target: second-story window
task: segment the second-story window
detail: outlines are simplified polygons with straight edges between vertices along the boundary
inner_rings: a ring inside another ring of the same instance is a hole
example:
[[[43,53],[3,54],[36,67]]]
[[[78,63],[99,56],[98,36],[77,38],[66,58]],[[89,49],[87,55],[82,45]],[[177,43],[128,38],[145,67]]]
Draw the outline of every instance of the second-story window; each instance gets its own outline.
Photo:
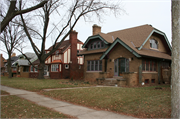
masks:
[[[158,41],[157,41],[153,39],[151,39],[150,42],[150,47],[156,49],[158,49]]]
[[[97,41],[99,42],[94,42],[90,44],[88,48],[91,49],[97,49],[104,48],[104,46],[105,46],[103,41]]]
[[[94,43],[94,49],[96,49],[96,47],[97,43],[95,41]]]
[[[55,55],[58,56],[59,52],[60,51],[56,51]]]

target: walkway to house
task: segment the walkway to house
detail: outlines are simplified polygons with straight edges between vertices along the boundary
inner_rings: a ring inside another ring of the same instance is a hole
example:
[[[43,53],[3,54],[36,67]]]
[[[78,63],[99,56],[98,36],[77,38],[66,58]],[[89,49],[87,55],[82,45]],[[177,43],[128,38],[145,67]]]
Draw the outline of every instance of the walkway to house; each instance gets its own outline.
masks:
[[[130,118],[134,118],[134,117],[123,115],[117,114],[112,112],[104,111],[100,111],[85,107],[81,106],[73,105],[73,104],[61,101],[55,100],[51,98],[46,97],[42,95],[40,95],[35,92],[28,91],[19,89],[17,89],[5,86],[1,86],[1,90],[3,90],[9,93],[11,94],[9,95],[15,95],[22,98],[26,99],[33,102],[37,104],[45,107],[50,108],[58,112],[59,112],[76,117],[79,119],[117,119]]]

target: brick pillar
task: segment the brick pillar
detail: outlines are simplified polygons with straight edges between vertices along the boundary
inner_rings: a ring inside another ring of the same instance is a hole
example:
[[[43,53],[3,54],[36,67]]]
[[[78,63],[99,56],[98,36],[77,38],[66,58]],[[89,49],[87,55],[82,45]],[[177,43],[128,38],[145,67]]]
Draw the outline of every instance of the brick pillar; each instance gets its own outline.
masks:
[[[69,39],[71,45],[71,49],[70,60],[71,61],[70,66],[70,78],[71,78],[75,79],[76,77],[76,71],[78,67],[77,56],[77,34],[79,34],[75,31],[71,31],[70,36],[69,34],[70,39],[69,37],[70,41]]]

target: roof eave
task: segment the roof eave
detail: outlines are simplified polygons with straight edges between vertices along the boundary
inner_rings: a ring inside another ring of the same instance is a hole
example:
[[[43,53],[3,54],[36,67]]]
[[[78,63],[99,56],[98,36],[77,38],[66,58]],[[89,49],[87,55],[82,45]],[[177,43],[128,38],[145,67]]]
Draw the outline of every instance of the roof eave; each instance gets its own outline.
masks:
[[[143,43],[138,49],[139,50],[141,50],[145,44],[149,39],[152,35],[153,33],[157,33],[163,36],[164,36],[165,39],[167,43],[170,50],[172,50],[172,48],[164,32],[158,31],[160,30],[153,29],[152,31]]]
[[[127,45],[121,40],[118,38],[116,38],[116,39],[111,45],[103,54],[100,58],[100,60],[104,59],[104,58],[111,50],[117,43],[119,43],[123,46],[129,51],[137,57],[140,58],[141,56],[131,48]]]
[[[109,44],[107,41],[98,34],[97,35],[91,36],[88,37],[86,41],[83,45],[82,48],[86,48],[85,47],[90,40],[97,38],[102,39],[100,40],[104,41],[105,44]]]

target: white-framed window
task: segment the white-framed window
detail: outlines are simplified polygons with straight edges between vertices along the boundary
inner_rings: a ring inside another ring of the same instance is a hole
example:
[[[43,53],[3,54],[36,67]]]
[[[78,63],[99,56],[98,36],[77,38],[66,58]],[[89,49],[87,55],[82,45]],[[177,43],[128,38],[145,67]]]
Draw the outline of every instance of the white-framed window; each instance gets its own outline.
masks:
[[[156,49],[158,49],[158,41],[157,41],[153,39],[151,39],[150,42],[150,47]]]
[[[38,72],[38,69],[37,69],[38,67],[38,65],[35,65],[35,67],[37,67],[37,68],[35,68],[34,67],[34,72]]]
[[[31,72],[35,71],[33,70],[33,66],[31,64],[30,68],[30,72]]]
[[[52,64],[51,67],[51,71],[54,72],[58,72],[59,66],[58,64]]]

